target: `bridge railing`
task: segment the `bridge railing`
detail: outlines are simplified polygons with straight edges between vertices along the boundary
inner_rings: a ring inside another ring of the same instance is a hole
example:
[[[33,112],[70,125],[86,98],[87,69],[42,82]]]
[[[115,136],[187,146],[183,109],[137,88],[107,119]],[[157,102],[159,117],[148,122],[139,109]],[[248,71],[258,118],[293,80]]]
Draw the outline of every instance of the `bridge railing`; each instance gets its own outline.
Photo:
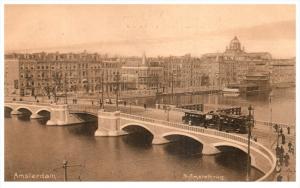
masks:
[[[276,124],[281,127],[284,128],[290,127],[292,130],[295,126],[293,124],[289,124],[274,122],[271,123],[267,121],[255,120],[255,124],[258,124],[268,126],[272,126],[272,127]]]
[[[99,106],[85,105],[68,105],[69,112],[72,113],[80,113],[84,112],[85,113],[98,114]]]
[[[171,127],[199,133],[206,134],[232,140],[237,141],[246,145],[248,144],[248,139],[249,138],[238,135],[223,132],[216,130],[199,127],[186,125],[181,123],[171,122],[163,120],[160,120],[133,115],[129,114],[121,113],[121,117],[128,118],[141,121],[158,124]],[[250,142],[251,147],[257,149],[270,159],[272,163],[272,167],[270,171],[261,178],[260,179],[260,180],[264,180],[271,175],[275,169],[276,163],[276,159],[274,155],[272,152],[262,145],[252,140]]]
[[[45,106],[49,106],[52,104],[48,103],[40,102],[24,101],[5,101],[6,104],[23,104],[30,105]]]
[[[247,144],[248,142],[247,138],[246,138],[242,136],[232,134],[211,129],[203,128],[202,127],[190,126],[185,124],[173,122],[166,121],[164,120],[160,120],[134,115],[129,114],[121,113],[121,117],[122,116],[126,118],[129,118],[137,120],[160,124],[164,126],[166,126],[183,129],[186,130],[196,132],[213,135],[223,137],[229,139],[236,140],[243,143]],[[255,143],[252,140],[251,144]]]

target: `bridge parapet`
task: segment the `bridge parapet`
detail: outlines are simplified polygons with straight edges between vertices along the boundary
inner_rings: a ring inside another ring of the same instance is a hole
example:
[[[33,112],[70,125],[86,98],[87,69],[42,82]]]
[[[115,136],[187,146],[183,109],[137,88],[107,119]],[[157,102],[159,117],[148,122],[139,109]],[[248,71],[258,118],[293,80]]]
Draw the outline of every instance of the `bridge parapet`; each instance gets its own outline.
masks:
[[[197,133],[203,135],[208,135],[211,137],[227,141],[232,141],[236,143],[238,143],[244,147],[246,147],[248,143],[248,138],[241,136],[224,132],[218,131],[219,130],[207,129],[205,128],[186,125],[181,123],[171,122],[149,118],[134,115],[121,113],[121,117],[122,117],[135,120],[147,122],[154,124],[158,124],[162,126],[165,126],[173,128],[180,129],[191,132]],[[268,149],[259,143],[252,140],[250,141],[251,151],[257,153],[261,158],[265,158],[262,160],[258,160],[260,159],[255,160],[255,166],[256,166],[266,174],[257,181],[262,181],[273,180],[273,177],[276,165],[276,158],[272,152]],[[268,161],[267,163],[265,162]]]
[[[50,118],[47,122],[46,124],[49,125],[67,125],[81,123],[83,121],[72,114],[70,114],[69,110],[68,105],[64,104],[55,104],[43,103],[31,102],[19,101],[21,102],[5,103],[5,106],[12,108],[12,112],[10,113],[13,115],[17,115],[22,113],[18,110],[22,108],[29,110],[32,113],[30,117],[33,118],[39,118],[41,117],[38,113],[43,110],[50,112]]]
[[[272,127],[276,124],[281,127],[284,128],[290,127],[292,129],[296,128],[295,127],[295,125],[294,124],[290,124],[275,122],[271,122],[259,120],[255,120],[255,124],[263,125],[268,126],[272,126]]]
[[[69,112],[72,113],[86,113],[90,114],[97,115],[99,110],[100,110],[99,107],[100,106],[86,105],[68,105]]]

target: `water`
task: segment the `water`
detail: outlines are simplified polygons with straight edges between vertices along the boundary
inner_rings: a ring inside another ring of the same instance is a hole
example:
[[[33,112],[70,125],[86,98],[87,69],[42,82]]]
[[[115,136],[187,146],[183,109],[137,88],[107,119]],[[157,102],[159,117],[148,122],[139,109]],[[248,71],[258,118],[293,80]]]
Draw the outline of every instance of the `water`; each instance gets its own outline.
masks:
[[[173,101],[171,96],[157,97],[152,97],[136,99],[134,101],[141,105],[145,103],[149,106],[155,107],[155,103],[168,104],[189,104],[193,103],[210,104],[230,105],[235,106],[241,106],[244,113],[248,114],[247,108],[250,104],[254,107],[254,111],[255,119],[260,120],[266,121],[270,121],[271,116],[271,109],[272,111],[272,122],[291,124],[295,125],[296,118],[295,88],[282,89],[275,89],[272,91],[271,104],[269,94],[254,95],[250,96],[245,96],[233,97],[223,96],[219,94],[201,95],[178,95],[173,97]]]
[[[223,152],[214,156],[201,156],[202,145],[190,139],[182,138],[180,142],[172,143],[164,145],[151,145],[151,134],[143,130],[131,135],[119,137],[94,137],[94,133],[97,128],[97,123],[89,123],[71,126],[65,126],[61,127],[44,125],[48,119],[36,120],[30,120],[28,115],[22,116],[12,116],[6,115],[5,122],[5,180],[10,181],[44,181],[41,177],[37,178],[36,175],[43,174],[49,174],[53,176],[47,181],[62,181],[64,177],[64,170],[61,168],[63,159],[67,159],[70,165],[83,165],[68,168],[68,180],[73,181],[129,181],[156,181],[209,180],[216,181],[220,180],[231,181],[244,181],[246,177],[246,154],[236,149],[228,148],[221,148]],[[217,102],[221,104],[242,104],[246,107],[250,102],[255,108],[257,118],[268,120],[269,104],[267,99],[258,97],[246,98],[227,98],[215,95],[208,96],[194,96],[193,101],[207,101],[211,103]],[[284,115],[273,115],[274,120],[291,122],[295,121],[295,94],[293,90],[285,90],[285,94],[283,91],[274,91],[272,103],[273,114],[280,114],[282,110]],[[256,179],[262,176],[262,173],[255,169],[251,169],[251,178]],[[35,178],[22,179],[21,175],[34,174]],[[146,99],[150,101],[154,99]]]

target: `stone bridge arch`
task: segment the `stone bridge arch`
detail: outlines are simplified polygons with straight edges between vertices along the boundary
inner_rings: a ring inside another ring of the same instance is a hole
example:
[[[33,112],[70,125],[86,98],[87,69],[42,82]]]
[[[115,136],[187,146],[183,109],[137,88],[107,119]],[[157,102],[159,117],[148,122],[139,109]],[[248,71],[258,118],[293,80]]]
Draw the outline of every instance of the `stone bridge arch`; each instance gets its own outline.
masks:
[[[213,146],[217,148],[220,147],[224,146],[225,147],[231,147],[236,148],[242,151],[246,154],[248,153],[248,151],[247,146],[243,146],[239,144],[227,142],[217,142],[219,143],[214,143]],[[255,157],[253,153],[254,152],[250,152],[250,158],[251,166],[256,166]]]
[[[193,139],[197,141],[201,144],[203,145],[202,154],[207,155],[213,155],[219,153],[220,151],[215,147],[211,144],[205,141],[203,141],[205,140],[198,137],[200,136],[195,136],[195,135],[184,132],[174,131],[170,132],[168,132],[161,135],[162,139],[164,139],[169,140],[165,137],[173,135],[179,135],[188,137]]]
[[[9,108],[13,110],[14,110],[14,107],[11,105],[9,105],[5,104],[4,106],[5,108]]]
[[[163,134],[161,137],[167,139],[166,137],[176,135],[188,137],[197,141],[201,144],[204,145],[205,143],[204,141],[193,135],[188,133],[175,131],[171,131],[173,132],[168,132]]]
[[[127,127],[134,126],[136,126],[141,127],[145,129],[153,135],[154,138],[156,135],[154,131],[152,129],[145,125],[144,124],[132,122],[133,123],[127,123],[121,126],[120,129],[126,132],[124,129]]]
[[[47,112],[51,113],[51,110],[48,108],[43,108],[36,110],[35,114],[38,114],[43,111],[47,111]]]
[[[23,106],[17,106],[19,107],[15,108],[15,111],[17,111],[21,113],[20,110],[21,109],[25,109],[29,111],[30,111],[31,114],[34,114],[34,110],[29,107]]]

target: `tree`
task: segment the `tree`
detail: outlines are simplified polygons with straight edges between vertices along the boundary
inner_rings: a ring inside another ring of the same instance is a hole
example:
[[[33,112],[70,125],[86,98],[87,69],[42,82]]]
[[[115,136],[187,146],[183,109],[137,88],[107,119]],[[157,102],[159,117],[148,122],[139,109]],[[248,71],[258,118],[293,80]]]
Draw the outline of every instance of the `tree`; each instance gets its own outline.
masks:
[[[54,102],[57,102],[58,97],[57,94],[58,89],[61,88],[62,82],[62,76],[61,72],[53,72],[50,83],[50,86],[48,83],[44,88],[45,91],[47,96],[48,96],[48,99],[50,99],[51,93],[54,97]]]

